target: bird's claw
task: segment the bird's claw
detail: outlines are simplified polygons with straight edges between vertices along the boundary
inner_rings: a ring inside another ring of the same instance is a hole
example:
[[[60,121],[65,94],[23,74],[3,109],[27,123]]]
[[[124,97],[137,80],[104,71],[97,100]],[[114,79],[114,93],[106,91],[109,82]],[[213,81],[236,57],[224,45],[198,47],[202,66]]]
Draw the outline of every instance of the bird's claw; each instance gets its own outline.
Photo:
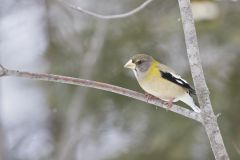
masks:
[[[168,100],[170,101],[165,101],[163,104],[166,106],[168,107],[166,109],[168,110],[172,107],[173,103],[173,99]]]
[[[160,99],[148,93],[145,93],[146,99],[147,97],[147,102],[149,102],[149,101],[158,99]]]

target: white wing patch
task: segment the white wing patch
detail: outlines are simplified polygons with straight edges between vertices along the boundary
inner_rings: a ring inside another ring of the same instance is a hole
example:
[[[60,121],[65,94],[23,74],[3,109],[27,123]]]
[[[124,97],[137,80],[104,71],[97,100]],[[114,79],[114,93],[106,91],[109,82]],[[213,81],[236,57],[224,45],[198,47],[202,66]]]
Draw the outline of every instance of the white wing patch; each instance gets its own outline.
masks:
[[[181,84],[183,84],[183,82],[177,79],[176,81]]]
[[[171,72],[165,72],[160,70],[160,71],[162,78],[166,79],[182,87],[187,89],[188,90],[190,94],[195,94],[195,90],[188,84],[186,80],[182,79],[180,76],[175,74]]]
[[[187,81],[182,78],[180,78],[182,77],[178,75],[171,72],[169,72],[171,75],[177,79],[179,79],[186,83],[189,83]],[[181,81],[177,80],[179,83],[183,83]]]

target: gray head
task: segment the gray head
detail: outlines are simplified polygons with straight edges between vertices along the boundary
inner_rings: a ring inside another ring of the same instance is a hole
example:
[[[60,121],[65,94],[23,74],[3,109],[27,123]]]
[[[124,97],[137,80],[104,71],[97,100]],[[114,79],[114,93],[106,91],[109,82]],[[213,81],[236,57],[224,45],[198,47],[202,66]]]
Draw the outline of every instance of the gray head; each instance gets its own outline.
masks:
[[[125,68],[129,68],[133,70],[137,75],[141,75],[147,71],[148,71],[148,70],[150,66],[153,61],[153,58],[151,56],[144,54],[136,54],[138,55],[134,55],[124,66]]]

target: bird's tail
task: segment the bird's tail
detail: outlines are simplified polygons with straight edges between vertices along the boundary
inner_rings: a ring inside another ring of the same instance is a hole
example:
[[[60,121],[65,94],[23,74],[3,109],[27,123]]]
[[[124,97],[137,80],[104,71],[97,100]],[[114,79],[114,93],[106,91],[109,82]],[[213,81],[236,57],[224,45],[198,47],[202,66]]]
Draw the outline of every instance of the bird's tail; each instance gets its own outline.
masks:
[[[191,107],[195,112],[200,113],[201,111],[199,107],[195,105],[195,104],[191,96],[187,93],[185,95],[178,99],[180,100]]]

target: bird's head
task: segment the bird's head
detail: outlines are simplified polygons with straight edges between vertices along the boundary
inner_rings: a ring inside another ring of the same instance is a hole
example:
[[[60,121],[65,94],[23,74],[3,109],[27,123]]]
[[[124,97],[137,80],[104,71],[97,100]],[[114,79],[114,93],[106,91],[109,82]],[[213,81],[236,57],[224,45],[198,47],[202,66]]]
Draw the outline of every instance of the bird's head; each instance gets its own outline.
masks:
[[[129,68],[131,69],[138,74],[141,74],[147,72],[151,65],[154,59],[150,56],[145,54],[137,54],[133,56],[124,66],[125,68]]]

